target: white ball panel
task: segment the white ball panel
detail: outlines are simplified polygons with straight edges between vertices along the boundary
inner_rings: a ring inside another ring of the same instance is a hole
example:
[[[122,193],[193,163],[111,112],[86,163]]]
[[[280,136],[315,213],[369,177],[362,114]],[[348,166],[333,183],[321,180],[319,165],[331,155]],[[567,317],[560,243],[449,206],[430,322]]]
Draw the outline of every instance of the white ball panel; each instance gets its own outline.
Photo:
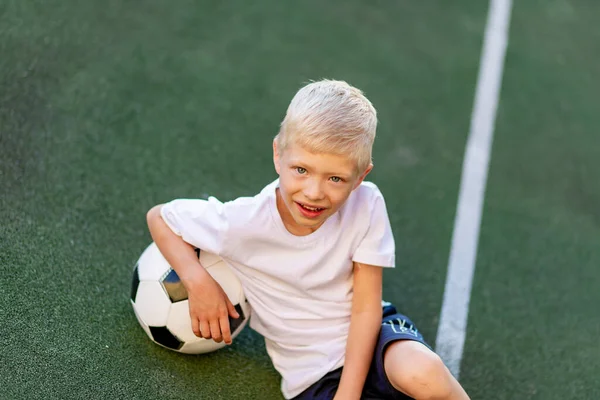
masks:
[[[227,345],[224,342],[218,343],[213,340],[208,340],[200,338],[195,338],[197,339],[187,342],[185,342],[181,349],[178,350],[179,352],[189,354],[200,354],[212,352],[223,348]],[[232,334],[232,339],[235,339],[243,329],[247,323],[249,319],[245,319],[243,323],[239,327],[236,332]]]
[[[143,329],[146,333],[150,339],[153,339],[150,331],[148,327],[140,317],[137,312],[134,302],[130,300],[132,304],[135,315],[138,322]]]
[[[140,281],[155,281],[160,279],[170,268],[170,266],[154,242],[147,247],[138,260],[138,272]]]
[[[218,343],[212,340],[199,339],[198,341],[190,342],[186,342],[179,351],[180,352],[188,354],[200,354],[212,352],[220,349],[226,346],[224,342]]]
[[[171,303],[167,295],[158,281],[142,281],[139,285],[134,306],[137,314],[144,323],[149,326],[164,326],[166,325]]]
[[[169,330],[182,341],[188,343],[186,342],[202,339],[197,337],[193,332],[189,312],[189,302],[186,300],[172,304],[166,325]]]
[[[210,275],[218,282],[225,292],[233,305],[240,303],[244,299],[243,294],[239,280],[235,274],[231,270],[229,266],[222,260],[218,263],[206,268]]]

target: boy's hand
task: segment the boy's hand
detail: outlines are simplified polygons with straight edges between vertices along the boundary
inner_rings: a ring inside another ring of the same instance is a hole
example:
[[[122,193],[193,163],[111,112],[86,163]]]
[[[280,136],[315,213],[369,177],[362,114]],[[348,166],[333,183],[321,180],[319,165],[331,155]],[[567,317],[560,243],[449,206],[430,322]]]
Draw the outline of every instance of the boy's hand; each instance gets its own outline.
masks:
[[[154,241],[167,261],[178,274],[188,293],[189,310],[191,319],[192,329],[196,336],[221,342],[224,340],[228,345],[232,343],[228,316],[239,318],[238,314],[222,288],[198,262],[198,256],[195,252],[193,246],[185,242],[182,237],[175,234],[163,220],[161,214],[162,204],[152,208],[147,214],[148,227]]]
[[[239,315],[222,288],[209,274],[203,274],[186,281],[186,288],[188,292],[189,308],[193,331],[196,336],[208,339],[212,338],[217,343],[224,342],[231,345],[232,341],[228,316],[239,319]]]

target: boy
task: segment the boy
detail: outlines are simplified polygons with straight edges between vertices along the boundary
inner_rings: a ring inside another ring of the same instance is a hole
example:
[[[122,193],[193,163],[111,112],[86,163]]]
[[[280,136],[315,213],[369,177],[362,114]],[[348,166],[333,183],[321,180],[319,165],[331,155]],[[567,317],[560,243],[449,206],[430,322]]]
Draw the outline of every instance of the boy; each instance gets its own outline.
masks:
[[[147,221],[153,239],[187,288],[193,329],[199,337],[231,343],[228,316],[238,318],[237,313],[222,289],[198,263],[194,247],[219,255],[232,267],[241,281],[252,310],[251,327],[265,337],[267,351],[275,367],[282,376],[282,391],[286,399],[357,399],[362,398],[469,399],[466,394],[435,353],[431,351],[411,321],[382,300],[382,267],[394,267],[395,246],[383,197],[374,184],[363,181],[372,168],[371,153],[377,125],[376,110],[361,91],[344,82],[323,80],[301,88],[292,100],[273,144],[274,162],[279,179],[266,186],[258,195],[223,203],[212,197],[207,200],[176,200],[148,211]]]

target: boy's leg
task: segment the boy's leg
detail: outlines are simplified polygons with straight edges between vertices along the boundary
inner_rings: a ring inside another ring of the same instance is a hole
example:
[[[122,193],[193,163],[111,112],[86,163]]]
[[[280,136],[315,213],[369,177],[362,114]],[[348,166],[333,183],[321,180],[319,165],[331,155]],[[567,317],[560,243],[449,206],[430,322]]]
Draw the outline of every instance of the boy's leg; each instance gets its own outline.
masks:
[[[468,396],[437,355],[431,349],[413,322],[407,317],[399,313],[391,303],[383,302],[382,326],[375,351],[371,369],[367,381],[367,398],[414,399],[419,400],[428,399],[469,400]]]
[[[432,399],[457,400],[470,399],[458,382],[451,374],[437,354],[418,341],[408,340],[399,340],[391,343],[386,347],[384,355],[384,369],[389,381],[395,389],[417,400]]]

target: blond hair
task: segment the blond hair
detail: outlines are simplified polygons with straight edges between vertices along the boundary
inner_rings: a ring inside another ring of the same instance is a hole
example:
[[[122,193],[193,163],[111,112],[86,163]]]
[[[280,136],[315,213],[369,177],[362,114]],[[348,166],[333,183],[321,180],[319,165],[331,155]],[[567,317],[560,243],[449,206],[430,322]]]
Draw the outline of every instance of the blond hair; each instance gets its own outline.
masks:
[[[363,172],[371,163],[372,146],[375,138],[377,122],[376,110],[368,99],[364,95],[362,91],[343,81],[327,80],[322,80],[305,85],[296,93],[289,106],[285,117],[281,124],[280,131],[275,138],[278,148],[282,152],[291,144],[295,144],[317,153],[329,153],[348,156],[356,161],[359,173]]]

